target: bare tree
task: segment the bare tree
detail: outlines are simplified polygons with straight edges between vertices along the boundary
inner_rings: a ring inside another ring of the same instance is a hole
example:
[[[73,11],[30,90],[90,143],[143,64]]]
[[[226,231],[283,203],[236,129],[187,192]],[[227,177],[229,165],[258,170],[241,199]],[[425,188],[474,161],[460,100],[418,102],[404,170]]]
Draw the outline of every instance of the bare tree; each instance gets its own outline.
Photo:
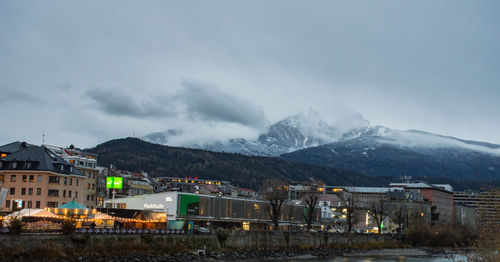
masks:
[[[399,204],[395,204],[397,205],[394,205],[393,204],[391,220],[392,218],[394,222],[398,224],[398,233],[402,233],[403,226],[405,223],[405,221],[408,216],[408,210],[405,205]]]
[[[383,221],[389,214],[390,209],[390,205],[386,202],[381,200],[373,202],[372,202],[369,207],[369,215],[372,217],[376,224],[378,228],[378,233],[381,234],[382,230],[381,226]]]
[[[276,180],[266,180],[263,184],[261,188],[266,199],[269,203],[267,209],[269,217],[273,224],[273,230],[279,230],[279,220],[282,215],[283,206],[288,196],[288,192],[282,181]]]
[[[306,206],[307,211],[305,215],[305,219],[307,226],[307,230],[311,229],[311,226],[314,218],[315,212],[315,208],[318,202],[320,195],[317,191],[313,191],[306,193],[303,198],[303,200]]]
[[[355,198],[351,195],[350,195],[346,197],[346,200],[343,207],[346,211],[346,216],[347,232],[351,232],[353,227],[358,221],[359,206]]]

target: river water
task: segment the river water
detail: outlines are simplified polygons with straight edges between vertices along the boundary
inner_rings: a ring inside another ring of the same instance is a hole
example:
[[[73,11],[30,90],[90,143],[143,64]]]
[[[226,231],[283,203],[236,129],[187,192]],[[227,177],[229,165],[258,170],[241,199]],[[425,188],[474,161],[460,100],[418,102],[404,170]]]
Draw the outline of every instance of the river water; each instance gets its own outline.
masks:
[[[328,259],[295,259],[285,260],[292,262],[467,262],[467,260],[464,256],[456,255],[438,255],[434,256],[376,256],[372,257],[368,256],[356,257],[343,257]]]

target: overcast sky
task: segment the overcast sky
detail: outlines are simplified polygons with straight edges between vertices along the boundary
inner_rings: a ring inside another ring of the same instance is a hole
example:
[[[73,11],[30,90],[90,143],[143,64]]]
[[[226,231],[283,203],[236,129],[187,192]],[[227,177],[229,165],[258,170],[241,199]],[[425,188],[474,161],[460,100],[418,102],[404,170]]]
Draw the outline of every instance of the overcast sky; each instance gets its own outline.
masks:
[[[397,129],[417,129],[462,138],[500,143],[500,1],[465,0],[435,1],[185,1],[6,1],[0,1],[0,104],[1,108],[0,145],[21,139],[40,145],[43,131],[48,144],[89,147],[111,139],[173,129],[190,129],[194,136],[252,137],[271,123],[309,108],[319,110],[328,120],[344,112],[358,112],[371,123]]]

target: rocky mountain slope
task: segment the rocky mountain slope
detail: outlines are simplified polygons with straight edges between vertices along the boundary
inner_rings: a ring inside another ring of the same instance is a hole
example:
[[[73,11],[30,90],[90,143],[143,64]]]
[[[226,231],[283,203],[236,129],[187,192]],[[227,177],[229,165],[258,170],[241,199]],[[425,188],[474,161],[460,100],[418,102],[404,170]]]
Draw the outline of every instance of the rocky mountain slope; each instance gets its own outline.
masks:
[[[395,177],[405,176],[422,177],[444,177],[452,179],[481,180],[500,180],[500,145],[462,140],[450,137],[441,136],[419,131],[397,131],[382,127],[374,127],[355,138],[348,139],[315,147],[305,149],[281,155],[281,158],[291,161],[329,167],[340,167],[356,171],[366,175],[377,176],[381,175]]]
[[[385,185],[389,180],[367,177],[361,175],[354,172],[337,168],[318,167],[309,165],[291,162],[277,158],[247,156],[238,154],[220,153],[202,150],[172,147],[149,143],[135,138],[114,139],[87,150],[99,154],[98,161],[99,166],[108,166],[112,164],[119,169],[134,171],[146,171],[152,176],[173,176],[184,177],[188,176],[229,181],[236,185],[257,189],[264,179],[277,178],[290,182],[295,181],[299,182],[315,180],[320,180],[331,185]]]
[[[327,167],[338,167],[356,171],[365,175],[398,177],[402,176],[425,177],[440,177],[452,179],[485,180],[500,180],[500,145],[490,143],[466,140],[415,130],[402,131],[380,126],[374,126],[357,114],[339,120],[332,124],[328,123],[313,109],[305,112],[286,118],[270,126],[266,131],[253,140],[237,138],[202,144],[193,143],[180,146],[192,148],[199,148],[219,152],[229,152],[255,156],[279,156],[285,160]],[[170,137],[182,134],[181,131],[170,131],[149,135],[143,138],[148,141],[163,144],[167,143]]]

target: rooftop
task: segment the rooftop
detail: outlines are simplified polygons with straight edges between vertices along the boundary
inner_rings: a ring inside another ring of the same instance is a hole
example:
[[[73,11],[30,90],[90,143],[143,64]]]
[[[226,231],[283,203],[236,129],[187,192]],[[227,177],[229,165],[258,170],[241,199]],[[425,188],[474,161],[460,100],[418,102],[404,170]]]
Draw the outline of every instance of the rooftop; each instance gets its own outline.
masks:
[[[19,150],[15,151],[8,155],[0,159],[1,164],[0,166],[0,170],[26,170],[49,171],[62,174],[72,174],[84,176],[80,171],[74,169],[74,165],[68,162],[44,146],[38,146],[21,143]],[[7,148],[13,148],[17,145],[12,143],[2,147]]]

